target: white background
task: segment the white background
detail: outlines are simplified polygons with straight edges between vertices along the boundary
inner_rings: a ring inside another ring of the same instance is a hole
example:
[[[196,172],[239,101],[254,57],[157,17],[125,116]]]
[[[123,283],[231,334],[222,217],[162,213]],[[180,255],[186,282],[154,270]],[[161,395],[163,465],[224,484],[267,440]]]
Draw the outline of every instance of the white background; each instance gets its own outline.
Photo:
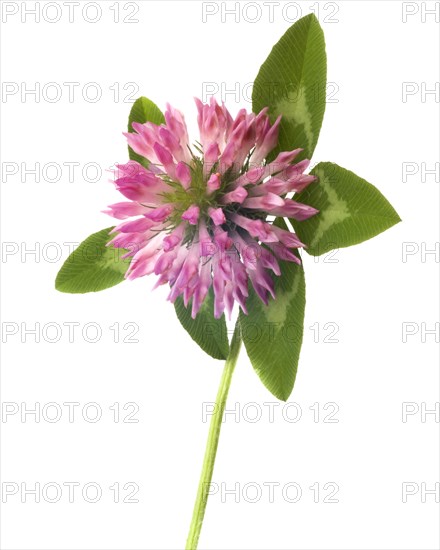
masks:
[[[120,199],[103,171],[115,162],[126,162],[126,145],[123,136],[131,103],[123,99],[137,87],[163,109],[167,100],[185,112],[193,138],[197,138],[193,96],[202,96],[204,83],[215,83],[220,91],[236,89],[238,96],[218,93],[234,114],[241,106],[250,109],[249,86],[271,48],[295,18],[295,7],[274,3],[274,20],[263,5],[259,13],[245,1],[238,8],[237,15],[222,17],[223,3],[209,3],[218,12],[202,20],[202,1],[118,2],[120,22],[115,22],[115,1],[97,3],[103,12],[96,24],[84,20],[81,1],[70,24],[67,7],[61,4],[61,21],[51,23],[43,19],[44,2],[39,3],[40,23],[28,14],[26,22],[20,22],[25,7],[2,23],[2,80],[19,92],[2,96],[2,167],[18,174],[2,174],[2,402],[18,403],[19,413],[2,417],[2,484],[79,482],[71,504],[66,487],[58,503],[19,492],[2,504],[1,546],[4,549],[183,549],[191,514],[209,424],[202,421],[203,403],[214,400],[223,364],[208,357],[187,336],[166,299],[166,288],[151,292],[153,278],[133,281],[93,295],[65,295],[54,291],[54,277],[69,253],[66,243],[80,241],[113,221],[99,211]],[[422,162],[431,170],[438,155],[438,94],[423,94],[438,82],[438,30],[434,14],[425,16],[438,2],[319,2],[319,15],[328,46],[328,80],[336,91],[329,103],[313,161],[332,160],[374,183],[394,205],[404,222],[362,245],[316,260],[304,255],[307,282],[306,328],[296,385],[289,401],[302,409],[297,423],[285,419],[295,417],[295,406],[274,405],[274,419],[270,422],[268,404],[277,402],[261,384],[243,351],[233,381],[213,479],[220,491],[210,497],[199,547],[204,549],[432,549],[440,547],[436,495],[423,493],[438,484],[438,416],[422,412],[439,405],[436,334],[426,334],[438,320],[438,255],[423,253],[438,241],[438,175],[422,175]],[[110,486],[129,482],[139,485],[138,503],[115,503]],[[138,423],[115,422],[109,406],[136,402]],[[34,415],[20,419],[20,411],[53,402],[63,408],[59,422],[46,419],[57,409],[46,409],[37,423]],[[110,326],[120,323],[121,340],[129,331],[125,322],[138,325],[137,343],[116,343]],[[48,163],[78,162],[72,183],[66,168],[52,184]],[[81,411],[89,401],[99,403],[103,418],[95,423],[84,420]],[[89,482],[99,484],[103,497],[95,504],[87,502],[80,491]],[[103,337],[96,343],[87,342],[81,331],[87,323],[99,323]],[[80,170],[90,161],[102,167],[102,177],[93,184]],[[87,83],[98,83],[103,97],[96,102],[85,101],[82,92]],[[289,488],[286,499],[281,488],[296,482],[303,491],[298,503]],[[322,502],[330,491],[326,483],[336,483],[338,503]],[[51,103],[56,86],[42,93],[46,83],[57,83],[63,96]],[[72,424],[64,401],[79,403]],[[80,322],[72,344],[65,323]],[[317,9],[318,3],[301,2],[302,16]],[[21,92],[40,83],[41,92],[21,98]],[[25,331],[40,323],[40,342]],[[403,163],[410,163],[416,174],[402,178]],[[41,178],[24,173],[38,161]],[[77,82],[72,103],[64,82]],[[323,422],[336,405],[338,422]],[[223,490],[238,487],[237,501]],[[327,341],[335,322],[337,343]],[[277,483],[271,503],[267,482]],[[52,343],[57,325],[62,329],[60,341]],[[319,503],[309,487],[319,483]],[[403,323],[414,333],[403,341]],[[406,482],[415,494],[402,498]],[[403,85],[414,93],[402,98]],[[46,19],[54,19],[56,11],[44,12]],[[258,487],[262,498],[251,503]],[[131,15],[138,23],[123,23]],[[94,19],[94,7],[85,16]]]

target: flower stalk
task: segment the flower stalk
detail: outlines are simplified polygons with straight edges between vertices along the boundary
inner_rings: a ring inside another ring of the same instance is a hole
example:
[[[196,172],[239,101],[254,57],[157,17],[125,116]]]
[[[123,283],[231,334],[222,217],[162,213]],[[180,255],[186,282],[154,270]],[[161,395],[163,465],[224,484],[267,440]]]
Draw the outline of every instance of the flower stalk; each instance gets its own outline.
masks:
[[[196,550],[202,526],[206,508],[210,485],[212,478],[224,411],[233,374],[241,346],[241,332],[238,319],[237,321],[230,347],[230,351],[225,364],[215,403],[216,407],[211,419],[203,464],[200,478],[189,532],[185,549],[188,550]]]

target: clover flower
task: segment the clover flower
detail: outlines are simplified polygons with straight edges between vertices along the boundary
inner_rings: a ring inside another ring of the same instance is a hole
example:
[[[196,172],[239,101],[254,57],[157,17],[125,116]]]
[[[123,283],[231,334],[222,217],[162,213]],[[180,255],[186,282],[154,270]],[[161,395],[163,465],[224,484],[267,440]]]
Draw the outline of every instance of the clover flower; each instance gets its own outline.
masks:
[[[214,316],[219,319],[225,309],[230,316],[235,301],[245,313],[249,279],[258,296],[267,304],[270,296],[275,297],[272,274],[280,275],[279,260],[301,262],[294,249],[304,246],[295,234],[272,223],[277,216],[305,220],[318,212],[315,208],[299,203],[288,197],[290,192],[299,192],[314,180],[314,176],[303,174],[310,161],[293,162],[301,149],[279,153],[272,162],[266,162],[267,155],[277,146],[280,116],[271,124],[265,108],[258,115],[241,110],[234,119],[224,105],[219,105],[214,98],[207,105],[196,99],[200,140],[191,149],[184,115],[169,105],[165,113],[165,124],[157,125],[150,122],[132,124],[134,132],[125,134],[130,147],[146,161],[142,164],[133,161],[117,167],[116,189],[131,201],[112,204],[106,212],[123,221],[112,230],[116,234],[109,244],[129,250],[124,256],[132,258],[126,277],[132,279],[154,273],[159,277],[157,285],[168,283],[171,289],[168,299],[173,302],[182,294],[185,306],[192,300],[192,318],[196,316],[212,285],[214,293]]]

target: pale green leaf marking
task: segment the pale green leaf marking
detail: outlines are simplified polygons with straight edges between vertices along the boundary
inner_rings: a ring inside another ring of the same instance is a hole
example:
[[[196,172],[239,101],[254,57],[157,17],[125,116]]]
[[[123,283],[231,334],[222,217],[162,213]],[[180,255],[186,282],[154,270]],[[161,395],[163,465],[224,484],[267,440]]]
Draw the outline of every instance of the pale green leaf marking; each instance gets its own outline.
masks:
[[[301,86],[299,90],[298,95],[295,100],[291,100],[283,98],[276,103],[275,112],[283,113],[283,119],[291,123],[293,127],[301,126],[303,127],[303,131],[307,140],[307,148],[311,151],[313,148],[314,135],[312,125],[312,115],[307,105],[306,92],[304,86]]]
[[[271,300],[266,308],[265,314],[268,322],[276,325],[276,331],[279,331],[284,325],[286,321],[290,305],[295,299],[297,294],[298,294],[300,279],[295,277],[292,290],[283,292],[279,289],[275,300]]]
[[[332,226],[343,221],[350,216],[347,202],[338,196],[336,190],[332,188],[330,179],[325,176],[324,170],[316,170],[315,173],[319,180],[319,184],[322,192],[326,194],[329,205],[321,214],[319,217],[319,222],[312,240],[309,246],[314,247],[319,242]]]
[[[312,255],[321,255],[333,249],[345,247],[360,243],[377,235],[391,227],[400,221],[398,214],[387,200],[376,187],[352,172],[333,163],[326,162],[318,164],[311,172],[319,178],[294,198],[300,202],[312,206],[319,210],[318,214],[304,221],[290,220],[301,241],[307,245],[306,251]]]
[[[269,160],[273,159],[278,152],[300,148],[304,151],[296,158],[311,158],[317,142],[325,110],[326,66],[325,42],[323,32],[316,17],[312,13],[302,18],[292,25],[275,45],[266,60],[262,65],[255,81],[252,94],[253,110],[256,113],[267,106],[272,123],[280,115],[282,115],[279,132],[278,146],[269,154]]]

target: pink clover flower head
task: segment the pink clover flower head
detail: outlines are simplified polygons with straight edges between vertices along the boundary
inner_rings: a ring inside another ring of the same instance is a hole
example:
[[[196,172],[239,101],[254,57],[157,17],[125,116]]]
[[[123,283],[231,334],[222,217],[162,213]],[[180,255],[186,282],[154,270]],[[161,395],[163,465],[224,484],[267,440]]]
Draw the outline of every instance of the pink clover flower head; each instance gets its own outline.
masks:
[[[196,316],[210,289],[214,291],[214,316],[219,319],[225,310],[230,315],[235,301],[245,313],[250,283],[265,305],[275,295],[273,276],[281,275],[278,260],[301,263],[294,249],[304,246],[294,233],[276,226],[268,218],[277,216],[304,220],[318,213],[313,207],[299,203],[289,197],[289,193],[301,191],[316,178],[304,173],[309,161],[293,162],[301,149],[280,153],[271,163],[265,160],[278,143],[279,118],[271,125],[266,108],[257,115],[242,109],[234,119],[224,105],[219,105],[214,98],[207,105],[196,99],[200,141],[191,148],[183,114],[167,104],[164,125],[132,123],[134,132],[126,134],[129,146],[147,161],[142,164],[133,161],[116,167],[115,188],[129,201],[112,204],[105,212],[121,221],[112,232],[116,234],[110,242],[114,247],[127,248],[131,262],[125,277],[132,279],[154,273],[159,277],[157,284],[170,284],[169,300],[174,301],[181,295],[186,307],[191,300],[192,318]]]

